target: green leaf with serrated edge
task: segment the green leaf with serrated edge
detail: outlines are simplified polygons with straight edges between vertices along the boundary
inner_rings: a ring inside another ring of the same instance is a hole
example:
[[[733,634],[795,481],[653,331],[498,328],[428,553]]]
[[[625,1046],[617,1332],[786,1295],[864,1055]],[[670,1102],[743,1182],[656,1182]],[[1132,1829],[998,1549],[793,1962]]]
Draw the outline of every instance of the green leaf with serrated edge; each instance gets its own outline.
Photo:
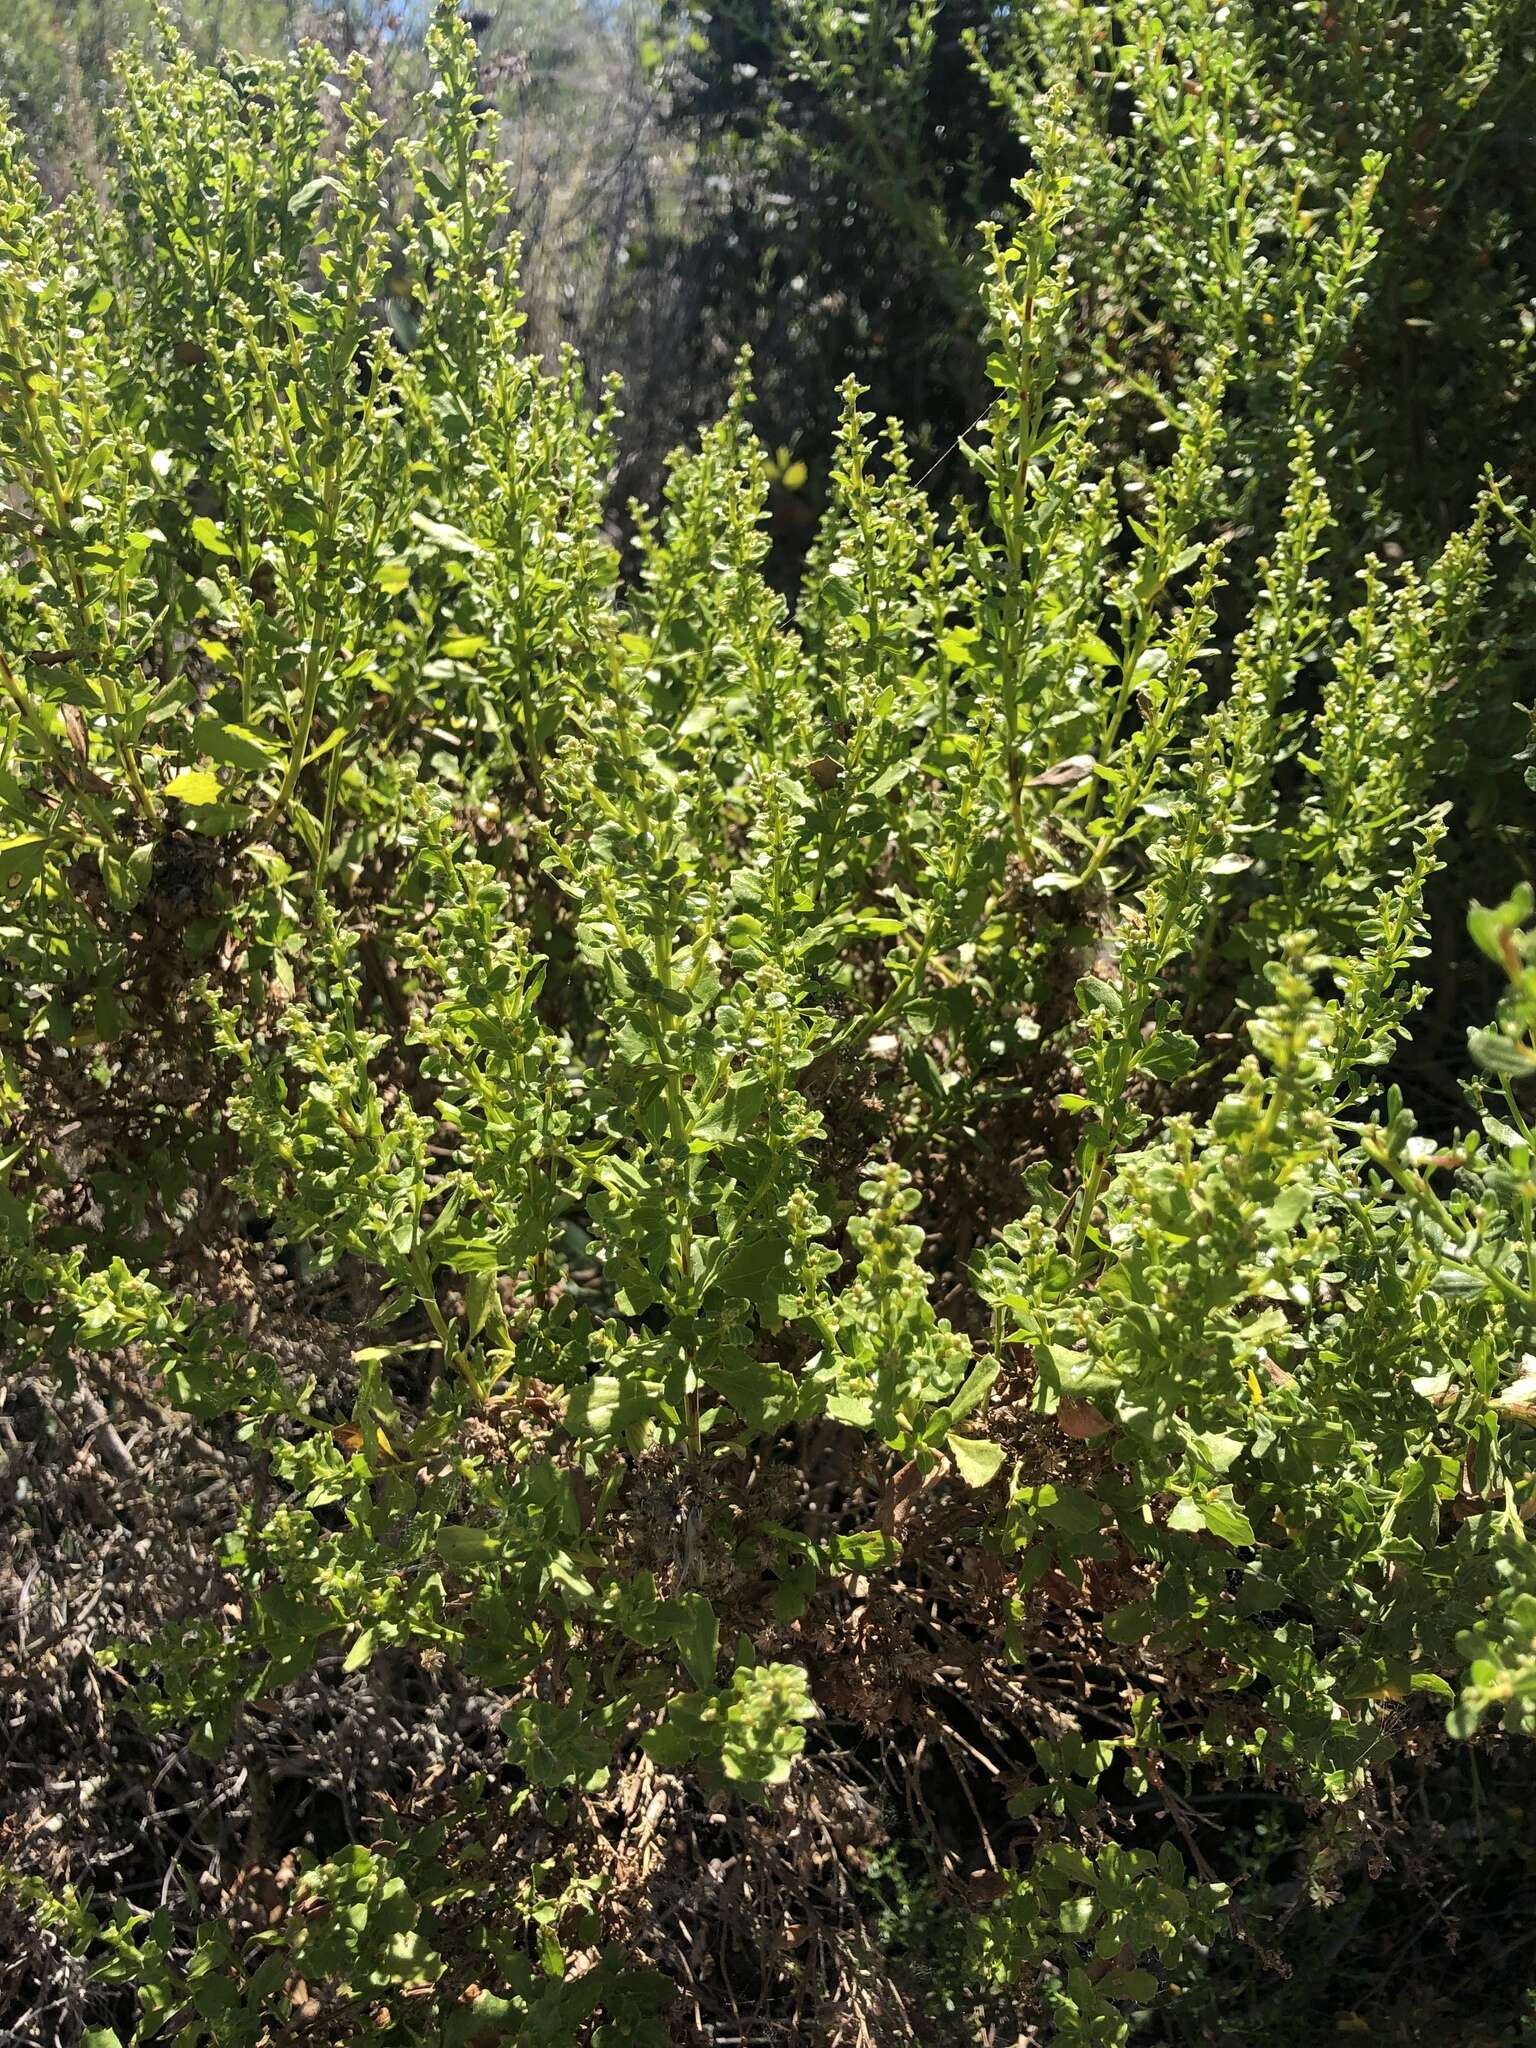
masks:
[[[222,557],[230,557],[233,553],[219,525],[210,518],[201,515],[192,519],[189,527],[193,537],[204,551]]]
[[[218,803],[224,794],[219,778],[207,770],[185,769],[174,776],[164,787],[163,795],[193,807],[205,807]]]
[[[356,1671],[370,1662],[374,1652],[376,1639],[374,1630],[366,1627],[358,1635],[344,1658],[342,1667],[344,1672]]]
[[[1255,1540],[1254,1531],[1245,1513],[1228,1498],[1214,1496],[1201,1500],[1198,1506],[1205,1528],[1224,1541],[1235,1546],[1252,1545]]]
[[[193,728],[193,740],[199,752],[223,765],[253,773],[260,773],[270,766],[276,749],[270,743],[248,728],[209,717],[197,721]]]
[[[951,1433],[944,1440],[962,1478],[973,1488],[985,1487],[1000,1471],[1007,1455],[1003,1446],[984,1440],[969,1438]]]
[[[713,1608],[701,1594],[686,1594],[674,1605],[680,1610],[672,1624],[671,1632],[686,1670],[696,1687],[705,1692],[714,1685],[719,1647],[719,1624]]]

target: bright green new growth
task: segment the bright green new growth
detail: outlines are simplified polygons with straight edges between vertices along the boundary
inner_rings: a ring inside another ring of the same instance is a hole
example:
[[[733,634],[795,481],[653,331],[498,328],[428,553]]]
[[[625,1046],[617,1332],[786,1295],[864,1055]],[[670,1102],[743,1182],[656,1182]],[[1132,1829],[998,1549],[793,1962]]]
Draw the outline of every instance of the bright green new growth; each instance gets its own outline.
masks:
[[[1374,170],[1276,287],[1230,293],[1219,136],[1161,196],[1202,374],[1167,397],[1166,460],[1129,476],[1113,459],[1115,391],[1076,383],[1085,136],[1055,110],[986,282],[995,400],[967,450],[977,490],[954,514],[932,508],[849,384],[829,512],[793,607],[764,581],[767,460],[738,401],[672,474],[625,578],[604,519],[611,411],[589,411],[575,368],[521,355],[514,259],[465,32],[445,13],[415,137],[386,162],[357,77],[331,92],[319,57],[235,73],[129,66],[110,198],[46,209],[13,140],[0,163],[0,457],[8,493],[0,600],[4,1253],[12,1360],[108,1388],[128,1374],[239,1450],[250,1484],[222,1543],[221,1595],[117,1654],[139,1722],[213,1757],[251,1746],[270,1702],[395,1671],[492,1708],[455,1784],[367,1815],[364,1844],[298,1857],[280,1913],[251,1931],[186,1892],[152,1913],[12,1874],[38,1914],[136,1995],[141,2034],[232,2047],[281,2038],[301,1983],[333,2038],[634,2044],[689,2038],[682,1921],[713,1910],[710,1828],[747,1860],[756,1995],[784,2011],[809,1966],[804,2039],[834,2039],[862,1935],[797,1953],[796,1833],[866,1791],[848,1755],[877,1740],[905,1770],[963,1694],[994,1885],[958,1915],[972,2014],[997,1997],[1065,2041],[1122,2042],[1136,2010],[1175,2000],[1224,1924],[1226,1889],[1177,1846],[1181,1784],[1270,1780],[1343,1803],[1411,1731],[1536,1717],[1530,1563],[1534,1146],[1518,1090],[1536,1064],[1528,895],[1472,923],[1512,986],[1497,1024],[1475,1035],[1481,1128],[1441,1148],[1380,1081],[1414,1013],[1452,694],[1476,688],[1495,504],[1479,502],[1440,559],[1417,568],[1336,559],[1316,370],[1368,288]],[[1286,490],[1256,572],[1235,562],[1224,460],[1256,358],[1284,350]],[[941,1845],[894,1802],[881,1824],[943,1889]],[[863,1851],[840,1867],[871,1929],[880,1915]],[[1116,1808],[1147,1799],[1175,1832],[1152,1846]]]

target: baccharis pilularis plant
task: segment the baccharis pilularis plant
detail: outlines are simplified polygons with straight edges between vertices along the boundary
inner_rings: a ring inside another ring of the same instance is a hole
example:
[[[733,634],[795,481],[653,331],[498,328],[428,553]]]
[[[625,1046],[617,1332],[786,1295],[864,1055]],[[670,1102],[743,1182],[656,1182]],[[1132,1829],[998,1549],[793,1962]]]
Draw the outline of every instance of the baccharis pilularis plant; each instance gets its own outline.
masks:
[[[148,2040],[625,2043],[740,2040],[1127,2039],[1141,2011],[1175,2012],[1234,1910],[1189,1816],[1198,1787],[1279,1787],[1302,1808],[1355,1816],[1396,1750],[1531,1721],[1536,1279],[1530,899],[1475,913],[1474,935],[1511,979],[1501,1021],[1475,1035],[1472,1129],[1429,1139],[1388,1083],[1414,1008],[1453,713],[1478,684],[1496,502],[1480,501],[1437,561],[1340,563],[1310,350],[1336,347],[1369,282],[1371,179],[1310,236],[1289,342],[1247,331],[1264,304],[1227,303],[1149,468],[1110,463],[1112,387],[1074,361],[1074,148],[1051,121],[984,281],[995,400],[967,447],[975,490],[939,511],[848,386],[826,517],[793,606],[764,577],[770,458],[749,429],[749,385],[671,475],[623,577],[605,511],[613,403],[523,352],[505,189],[464,29],[444,12],[415,123],[387,150],[357,72],[329,84],[323,58],[205,72],[174,47],[123,71],[110,190],[47,208],[13,139],[0,148],[0,830],[6,1367],[29,1386],[80,1399],[161,1490],[205,1458],[204,1569],[147,1611],[115,1594],[85,1662],[124,1750],[174,1773],[192,1834],[150,1885],[20,1800],[4,1835],[6,1908],[83,1961],[91,2023]],[[1253,350],[1290,346],[1289,482],[1255,570],[1233,567],[1224,464]]]

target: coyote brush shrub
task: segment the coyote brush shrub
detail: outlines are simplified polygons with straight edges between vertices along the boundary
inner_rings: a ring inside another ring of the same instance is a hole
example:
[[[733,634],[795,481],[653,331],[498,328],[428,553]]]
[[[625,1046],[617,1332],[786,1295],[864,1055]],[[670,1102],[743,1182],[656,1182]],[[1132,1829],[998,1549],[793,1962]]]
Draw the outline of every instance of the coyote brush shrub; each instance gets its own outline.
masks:
[[[1288,338],[1288,477],[1258,575],[1228,588],[1225,466],[1262,296],[1228,305],[1150,468],[1107,463],[1103,397],[1074,396],[1074,145],[1046,125],[1014,227],[989,239],[990,414],[967,444],[975,502],[940,512],[847,387],[828,510],[794,613],[763,578],[769,459],[748,427],[749,385],[672,473],[623,587],[603,518],[614,406],[524,355],[502,184],[461,26],[443,13],[415,132],[389,177],[357,73],[327,87],[320,57],[218,74],[177,53],[125,70],[110,196],[48,209],[12,139],[0,155],[3,1182],[7,1368],[139,1424],[125,1466],[208,1444],[234,1476],[204,1581],[82,1651],[116,1725],[243,1816],[222,1844],[132,1883],[40,1812],[5,1830],[7,1908],[91,1969],[90,2018],[144,2040],[626,2043],[761,2039],[1122,2041],[1145,2010],[1172,2014],[1232,1925],[1233,1898],[1190,1822],[1194,1790],[1277,1787],[1314,1811],[1358,1814],[1392,1755],[1531,1719],[1532,1132],[1524,1111],[1536,972],[1527,896],[1475,914],[1473,935],[1509,982],[1460,1135],[1421,1136],[1391,1083],[1442,836],[1448,720],[1480,685],[1494,499],[1419,567],[1338,560],[1308,351],[1335,346],[1359,297],[1370,180],[1313,233]],[[286,1744],[303,1716],[370,1730],[328,1826],[282,1789],[320,1767]],[[380,307],[410,303],[409,349]]]

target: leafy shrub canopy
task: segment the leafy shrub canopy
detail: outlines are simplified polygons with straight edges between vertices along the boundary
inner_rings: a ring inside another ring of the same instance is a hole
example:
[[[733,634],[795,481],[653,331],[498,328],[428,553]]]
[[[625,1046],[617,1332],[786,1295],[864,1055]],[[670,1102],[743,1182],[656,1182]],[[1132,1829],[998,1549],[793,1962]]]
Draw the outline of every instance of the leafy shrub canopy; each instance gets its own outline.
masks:
[[[388,1696],[460,1716],[446,1769],[378,1792],[344,1845],[294,1844],[260,1923],[168,1888],[154,1911],[12,1867],[27,1907],[124,1987],[141,2033],[236,2047],[316,2026],[327,2039],[661,2043],[757,2009],[816,2038],[880,2038],[1011,2009],[1065,2041],[1123,2041],[1139,2009],[1176,2006],[1229,1911],[1184,1815],[1190,1784],[1275,1785],[1322,1804],[1356,1801],[1399,1744],[1532,1716],[1530,1508],[1533,963],[1529,896],[1475,914],[1473,932],[1510,991],[1473,1050],[1472,1125],[1451,1144],[1424,1137],[1383,1072],[1412,1012],[1454,711],[1484,675],[1493,497],[1422,566],[1339,561],[1316,365],[1347,336],[1368,288],[1374,170],[1310,234],[1284,341],[1286,479],[1257,570],[1233,565],[1229,481],[1264,295],[1229,304],[1166,409],[1158,462],[1106,456],[1107,395],[1075,383],[1079,160],[1072,130],[1043,119],[1016,224],[988,241],[989,414],[967,444],[977,503],[942,517],[847,386],[828,509],[794,614],[763,577],[769,459],[748,428],[748,385],[671,476],[622,588],[604,514],[614,408],[520,351],[514,253],[465,31],[443,14],[397,210],[359,74],[328,88],[321,58],[210,73],[176,50],[126,71],[111,198],[45,208],[13,137],[0,154],[0,457],[9,489],[0,595],[4,1248],[12,1364],[187,1415],[238,1463],[215,1589],[114,1651],[125,1715],[201,1757],[264,1758],[262,1727],[296,1700]],[[881,1925],[882,1850],[944,1915],[954,1983],[913,1987]]]

